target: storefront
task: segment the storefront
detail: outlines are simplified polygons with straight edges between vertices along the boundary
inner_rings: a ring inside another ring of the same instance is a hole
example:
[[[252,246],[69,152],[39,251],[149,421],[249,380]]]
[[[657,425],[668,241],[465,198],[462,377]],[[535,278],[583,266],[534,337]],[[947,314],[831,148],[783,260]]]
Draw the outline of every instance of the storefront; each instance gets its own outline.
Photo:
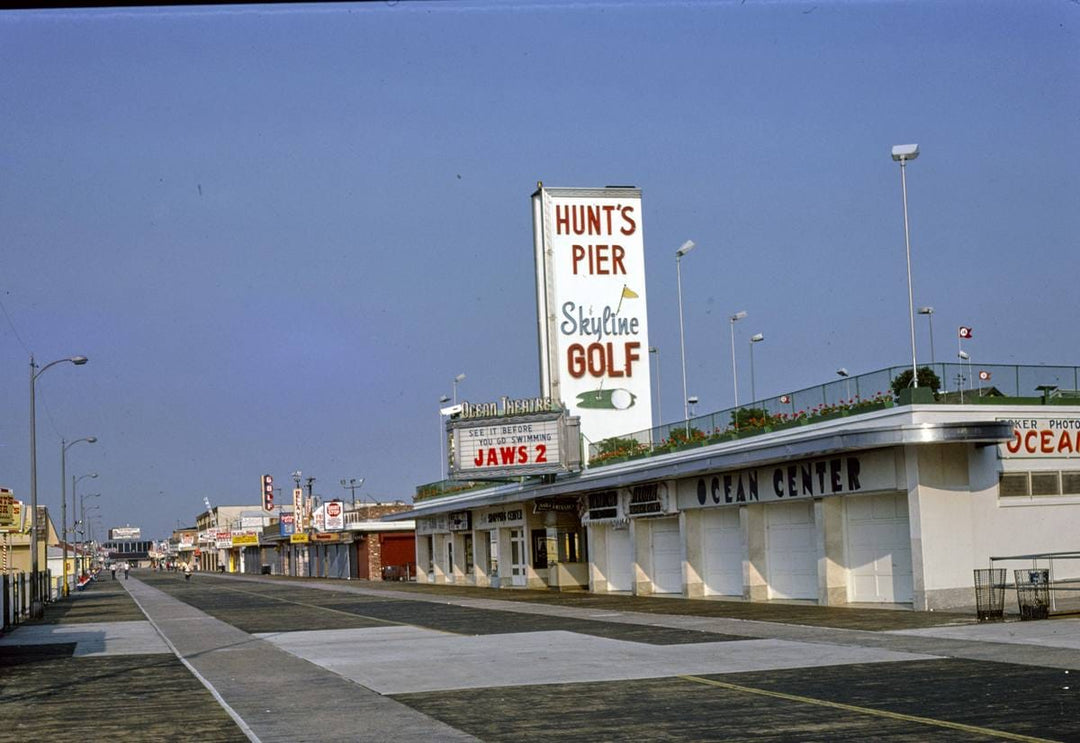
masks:
[[[971,604],[973,568],[987,566],[990,556],[1076,549],[1071,536],[1080,530],[1080,406],[981,406],[918,405],[903,406],[583,471],[552,482],[497,487],[417,503],[418,563],[430,566],[422,580],[496,587],[587,587],[589,591],[736,598],[753,601],[803,600],[826,605],[907,604],[922,610]],[[1059,578],[1080,567],[1064,563],[1056,568]]]

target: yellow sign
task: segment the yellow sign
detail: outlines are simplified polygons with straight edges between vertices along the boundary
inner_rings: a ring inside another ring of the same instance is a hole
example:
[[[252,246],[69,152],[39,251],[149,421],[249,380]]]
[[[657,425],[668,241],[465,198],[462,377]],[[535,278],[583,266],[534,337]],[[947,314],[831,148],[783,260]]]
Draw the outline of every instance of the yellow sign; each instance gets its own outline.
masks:
[[[232,535],[232,546],[259,545],[259,536],[255,533],[240,533],[234,532]]]
[[[297,543],[309,543],[309,538],[308,533],[295,533],[290,536],[290,543],[296,544]]]
[[[0,526],[11,526],[14,522],[14,497],[12,491],[5,489],[0,489]]]
[[[25,533],[23,522],[23,504],[19,501],[14,501],[12,508],[12,519],[10,523],[6,525],[0,524],[0,532],[5,533]],[[26,530],[28,532],[28,523]]]

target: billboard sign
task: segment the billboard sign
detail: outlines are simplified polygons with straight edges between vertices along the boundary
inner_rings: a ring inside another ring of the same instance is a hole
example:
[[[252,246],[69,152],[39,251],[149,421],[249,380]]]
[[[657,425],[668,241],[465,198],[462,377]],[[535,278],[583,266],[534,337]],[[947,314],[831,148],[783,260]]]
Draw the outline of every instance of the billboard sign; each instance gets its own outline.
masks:
[[[115,527],[109,530],[110,541],[123,540],[139,540],[141,537],[141,527]]]
[[[13,526],[15,517],[14,504],[15,502],[13,492],[6,488],[0,488],[0,528]]]
[[[571,415],[581,418],[581,433],[591,442],[650,428],[652,424],[641,191],[635,188],[540,188],[533,196],[534,232],[541,377],[541,393],[561,402]]]
[[[449,421],[451,461],[450,479],[474,479],[518,477],[571,471],[580,468],[581,456],[579,421],[575,418],[569,418],[562,411],[506,416],[465,417],[470,410],[491,413],[496,411],[485,405],[465,405],[463,414]]]
[[[279,532],[281,536],[287,536],[292,535],[295,531],[294,517],[292,513],[282,513],[279,522]]]
[[[305,516],[303,490],[298,487],[293,490],[293,513],[295,520],[295,527],[296,531],[304,531]]]
[[[262,476],[261,480],[262,488],[262,506],[264,511],[272,511],[274,508],[274,496],[273,477],[268,474]]]
[[[231,536],[231,546],[257,546],[259,543],[259,536],[258,532],[251,530],[244,530],[246,531],[233,532]]]
[[[340,501],[331,501],[325,504],[325,531],[340,531],[345,528],[343,503]]]

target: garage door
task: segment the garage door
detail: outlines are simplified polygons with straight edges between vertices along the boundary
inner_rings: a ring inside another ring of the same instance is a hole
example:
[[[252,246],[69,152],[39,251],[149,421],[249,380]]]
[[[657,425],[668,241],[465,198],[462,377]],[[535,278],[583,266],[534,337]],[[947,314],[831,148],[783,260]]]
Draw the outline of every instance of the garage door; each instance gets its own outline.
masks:
[[[703,518],[705,567],[704,573],[705,595],[741,595],[743,591],[743,553],[742,536],[738,508],[720,508],[705,511]]]
[[[633,558],[629,529],[615,529],[607,526],[607,542],[605,574],[607,578],[609,591],[624,591],[628,592],[632,590]]]
[[[812,501],[766,505],[769,598],[800,599],[818,599],[817,554]]]
[[[849,498],[846,503],[849,581],[849,601],[857,602],[907,603],[913,601],[913,586],[910,531],[906,494],[901,493]]]
[[[682,542],[678,519],[649,519],[652,557],[652,577],[654,593],[682,593]]]

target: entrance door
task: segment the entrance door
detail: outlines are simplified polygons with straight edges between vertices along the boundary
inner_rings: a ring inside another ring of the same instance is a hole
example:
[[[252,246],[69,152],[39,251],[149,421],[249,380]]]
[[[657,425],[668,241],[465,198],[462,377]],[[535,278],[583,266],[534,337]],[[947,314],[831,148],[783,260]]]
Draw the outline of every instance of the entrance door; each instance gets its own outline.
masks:
[[[654,593],[682,593],[682,541],[678,518],[668,519],[649,519],[652,560],[652,580]]]
[[[511,558],[511,584],[514,586],[526,586],[526,557],[524,529],[510,529],[510,536]]]
[[[718,508],[706,510],[703,516],[704,542],[703,549],[705,558],[704,583],[706,595],[741,595],[743,591],[743,556],[742,535],[738,508]]]
[[[905,603],[913,601],[913,586],[910,529],[906,494],[901,493],[883,495],[851,497],[846,500],[849,580],[849,602]]]
[[[812,501],[766,505],[769,598],[800,599],[817,599],[817,555]]]
[[[455,574],[453,548],[453,535],[448,535],[446,538],[446,583],[455,583]]]
[[[630,592],[632,588],[633,562],[633,552],[629,529],[618,529],[607,527],[607,543],[605,573],[608,584],[608,591]]]

